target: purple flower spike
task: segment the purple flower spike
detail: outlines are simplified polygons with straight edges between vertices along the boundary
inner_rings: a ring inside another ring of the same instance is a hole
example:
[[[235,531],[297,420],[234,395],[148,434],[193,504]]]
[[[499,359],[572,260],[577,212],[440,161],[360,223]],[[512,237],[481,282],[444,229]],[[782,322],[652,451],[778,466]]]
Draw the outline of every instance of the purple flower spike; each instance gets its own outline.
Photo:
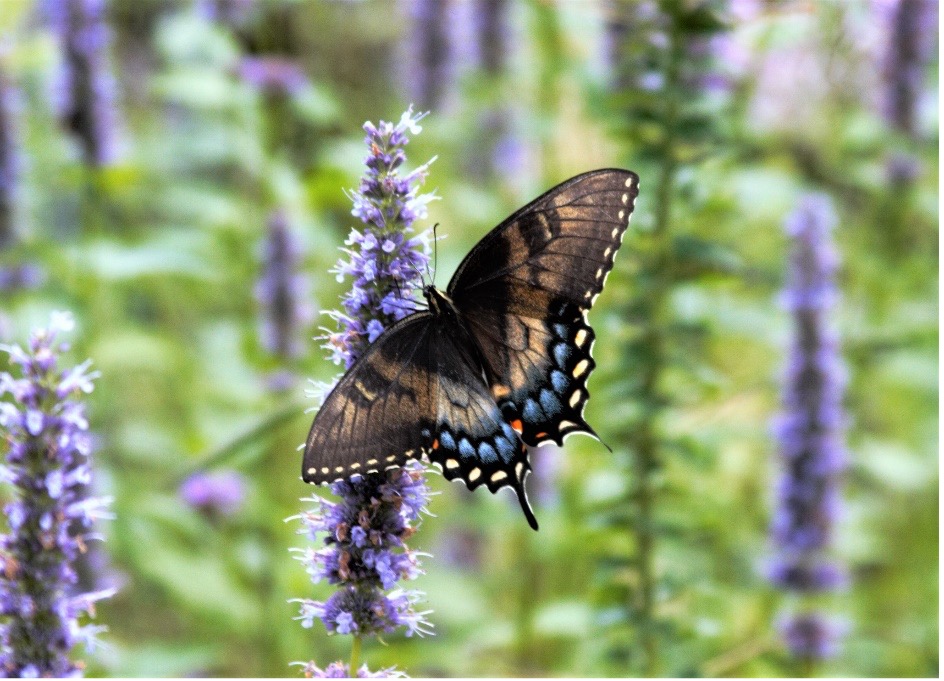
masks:
[[[297,549],[297,556],[314,582],[326,581],[338,588],[326,602],[301,599],[299,621],[307,628],[320,618],[329,633],[363,637],[390,633],[403,628],[407,636],[431,634],[431,625],[415,607],[423,594],[398,588],[398,583],[415,579],[421,572],[417,553],[406,547],[430,497],[421,463],[414,461],[406,466],[335,482],[330,490],[341,499],[335,503],[313,496],[315,508],[298,516],[303,525],[299,533],[322,543],[322,549]],[[352,288],[342,299],[343,311],[328,313],[339,322],[339,331],[326,339],[334,360],[348,367],[387,327],[416,309],[414,295],[429,260],[423,240],[410,236],[414,220],[425,215],[427,203],[434,197],[418,194],[418,187],[426,173],[426,166],[401,175],[409,133],[421,132],[417,123],[422,117],[408,110],[397,123],[364,124],[369,154],[365,161],[367,168],[357,192],[352,192],[354,207],[352,213],[364,223],[363,231],[353,229],[344,250],[348,257],[339,261],[335,270],[339,280],[351,279]],[[348,669],[339,663],[322,670],[310,662],[305,668],[309,676],[331,677]],[[358,676],[371,676],[364,667]]]
[[[844,622],[835,619],[831,619],[817,613],[804,613],[785,616],[778,624],[778,628],[791,654],[797,658],[813,660],[823,660],[834,656],[838,653],[839,643],[847,628]]]
[[[331,490],[342,499],[335,504],[313,496],[316,509],[297,516],[304,526],[298,533],[311,537],[323,536],[324,549],[318,550],[295,550],[313,582],[325,581],[340,588],[325,603],[302,599],[299,620],[309,627],[315,618],[321,619],[329,633],[354,634],[361,636],[391,633],[402,627],[408,635],[431,633],[424,613],[417,613],[413,607],[421,595],[417,592],[396,590],[398,581],[415,579],[421,572],[417,553],[406,548],[406,542],[413,534],[429,496],[421,464],[414,462],[407,466],[382,473],[359,476],[332,485]]]
[[[261,341],[266,350],[283,360],[297,357],[301,350],[300,337],[301,328],[312,318],[312,310],[305,302],[309,296],[309,287],[307,279],[299,273],[301,256],[297,237],[291,228],[287,215],[282,211],[276,211],[269,217],[267,232],[263,246],[263,273],[256,286],[256,296],[261,308]]]
[[[421,129],[417,124],[426,114],[414,115],[410,108],[396,125],[382,121],[377,127],[368,122],[364,126],[369,154],[365,161],[367,171],[357,192],[352,192],[354,207],[351,213],[365,224],[364,232],[353,229],[346,243],[348,258],[339,261],[334,271],[340,281],[351,279],[352,288],[342,299],[343,311],[328,313],[338,321],[339,331],[329,337],[326,346],[336,363],[344,362],[346,369],[383,330],[416,309],[413,293],[421,285],[421,274],[428,265],[429,259],[424,241],[410,237],[414,220],[426,217],[426,205],[435,198],[432,194],[418,195],[418,187],[426,177],[428,163],[406,175],[400,175],[399,169],[406,159],[404,149],[408,141],[407,132],[418,133]]]
[[[90,454],[91,446],[81,394],[90,392],[97,372],[88,373],[88,362],[66,371],[58,368],[59,353],[68,347],[57,338],[74,327],[70,314],[54,313],[49,327],[34,332],[26,349],[16,346],[0,346],[8,355],[19,376],[0,372],[0,397],[8,393],[13,401],[0,402],[0,432],[8,450],[0,475],[14,490],[13,499],[4,509],[11,533],[0,537],[0,643],[0,674],[7,676],[78,676],[82,665],[69,659],[76,642],[92,643],[102,627],[77,625],[79,616],[92,613],[95,602],[112,594],[113,590],[71,596],[77,579],[74,563],[90,541],[99,537],[94,531],[95,521],[106,516],[107,500],[85,496],[91,477]]]
[[[117,130],[118,116],[116,100],[116,81],[109,67],[108,49],[111,41],[111,32],[107,23],[107,0],[44,0],[43,7],[45,16],[61,43],[64,59],[55,95],[57,111],[63,126],[73,133],[80,142],[86,164],[93,167],[104,167],[116,163],[118,156]]]
[[[786,367],[782,401],[784,409],[775,420],[773,431],[779,445],[783,471],[776,488],[777,505],[770,531],[777,553],[767,568],[768,578],[780,588],[800,594],[841,588],[846,582],[845,570],[828,556],[834,528],[841,505],[839,482],[846,460],[843,432],[846,420],[841,401],[847,376],[839,354],[838,338],[828,322],[837,294],[834,278],[839,259],[830,239],[837,218],[827,196],[813,194],[805,197],[786,221],[786,231],[793,241],[787,284],[782,296],[783,305],[794,316],[795,334]],[[808,657],[825,657],[835,646],[794,645],[810,628],[798,624],[784,634],[790,651],[809,651]]]
[[[17,207],[19,202],[20,182],[22,167],[22,157],[17,119],[21,105],[19,93],[5,72],[0,72],[0,249],[10,247],[17,239]],[[0,270],[0,290],[3,290],[3,272]]]
[[[884,107],[887,120],[894,128],[911,137],[917,137],[919,103],[927,76],[926,66],[935,49],[938,29],[938,2],[931,0],[897,0],[889,6],[888,29],[889,41],[884,65],[886,88]]]
[[[212,517],[234,515],[242,506],[246,496],[246,484],[243,476],[234,471],[221,471],[213,473],[197,473],[189,477],[181,486],[179,491],[182,499],[189,505],[202,512]]]

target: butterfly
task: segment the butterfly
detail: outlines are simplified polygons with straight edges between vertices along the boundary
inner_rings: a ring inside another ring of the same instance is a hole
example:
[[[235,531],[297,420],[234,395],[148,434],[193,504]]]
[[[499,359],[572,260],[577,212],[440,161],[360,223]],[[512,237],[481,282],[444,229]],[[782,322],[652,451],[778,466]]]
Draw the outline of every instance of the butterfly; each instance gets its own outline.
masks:
[[[514,489],[530,527],[539,528],[526,494],[524,480],[530,469],[527,447],[552,442],[562,445],[566,435],[581,432],[596,436],[582,415],[589,396],[585,382],[596,365],[590,353],[595,337],[586,317],[611,270],[638,195],[638,175],[628,170],[604,169],[581,174],[557,186],[508,217],[484,237],[464,259],[444,292],[429,284],[422,289],[429,309],[412,313],[384,331],[343,376],[324,401],[313,422],[305,445],[302,476],[305,482],[319,484],[400,466],[412,459],[425,459],[441,468],[446,479],[461,479],[470,490],[484,484],[493,494],[506,485]]]

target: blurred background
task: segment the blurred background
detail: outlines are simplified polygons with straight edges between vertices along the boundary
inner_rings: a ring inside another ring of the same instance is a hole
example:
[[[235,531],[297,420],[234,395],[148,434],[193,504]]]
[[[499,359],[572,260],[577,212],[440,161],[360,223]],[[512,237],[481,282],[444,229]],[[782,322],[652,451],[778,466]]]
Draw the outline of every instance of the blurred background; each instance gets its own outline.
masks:
[[[374,668],[395,665],[414,676],[771,676],[937,676],[938,664],[938,19],[936,3],[919,0],[778,1],[460,0],[2,0],[0,15],[0,343],[20,342],[55,309],[69,309],[78,319],[71,359],[91,358],[102,376],[88,402],[96,444],[96,492],[113,496],[114,518],[83,566],[83,584],[121,587],[97,612],[109,629],[88,661],[90,676],[294,676],[288,662],[347,658],[351,640],[300,627],[290,598],[327,596],[328,586],[314,587],[288,548],[306,545],[289,518],[313,490],[299,481],[299,447],[309,428],[307,379],[329,380],[338,372],[316,340],[345,287],[330,271],[355,220],[347,194],[363,172],[363,121],[397,120],[409,104],[431,112],[408,148],[410,168],[436,157],[425,188],[439,195],[421,229],[440,223],[437,283],[443,287],[469,248],[506,215],[558,182],[595,167],[630,167],[642,177],[633,228],[590,319],[599,339],[587,418],[613,451],[586,437],[536,453],[531,493],[542,530],[531,532],[510,494],[472,493],[431,475],[437,494],[411,546],[431,554],[414,586],[425,592],[435,637],[367,642],[364,659]],[[839,300],[830,313],[849,377],[845,395],[848,458],[829,556],[849,570],[848,586],[816,596],[816,606],[844,621],[844,643],[814,667],[799,668],[781,641],[777,620],[794,599],[765,577],[780,468],[771,422],[781,408],[781,380],[794,328],[779,300],[790,258],[784,223],[810,191],[824,194],[835,212]]]

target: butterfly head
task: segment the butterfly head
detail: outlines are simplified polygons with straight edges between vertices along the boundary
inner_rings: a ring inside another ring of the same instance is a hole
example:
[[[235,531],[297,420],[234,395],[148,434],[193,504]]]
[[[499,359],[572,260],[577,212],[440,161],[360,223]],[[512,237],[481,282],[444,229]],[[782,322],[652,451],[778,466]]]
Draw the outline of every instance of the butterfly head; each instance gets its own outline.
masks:
[[[446,315],[458,317],[458,313],[452,300],[447,294],[431,284],[423,287],[423,294],[429,306],[429,310],[438,316]]]

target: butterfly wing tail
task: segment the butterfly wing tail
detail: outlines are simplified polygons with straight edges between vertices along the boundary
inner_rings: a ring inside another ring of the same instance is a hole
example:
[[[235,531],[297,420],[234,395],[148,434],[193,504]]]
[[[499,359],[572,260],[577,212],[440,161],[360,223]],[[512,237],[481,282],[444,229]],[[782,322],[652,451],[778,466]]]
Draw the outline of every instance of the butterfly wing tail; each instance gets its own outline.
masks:
[[[538,522],[535,516],[527,496],[524,483],[524,477],[528,474],[526,473],[513,488],[517,496],[523,512],[530,526],[533,530],[538,531],[539,527]]]

